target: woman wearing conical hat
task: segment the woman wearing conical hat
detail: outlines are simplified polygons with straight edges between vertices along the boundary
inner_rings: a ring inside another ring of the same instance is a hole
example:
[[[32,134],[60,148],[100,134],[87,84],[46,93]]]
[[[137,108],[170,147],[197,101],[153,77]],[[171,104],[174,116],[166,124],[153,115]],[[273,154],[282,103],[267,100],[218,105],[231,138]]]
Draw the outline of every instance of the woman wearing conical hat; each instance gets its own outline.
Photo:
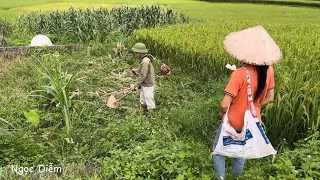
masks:
[[[248,82],[246,70],[247,69],[250,75],[250,81],[254,105],[258,118],[261,122],[260,110],[262,106],[274,100],[274,88],[275,84],[274,79],[274,70],[270,65],[279,61],[282,57],[280,49],[267,32],[262,26],[250,28],[245,30],[229,34],[224,41],[224,49],[232,56],[243,62],[243,67],[240,67],[233,72],[225,89],[225,95],[220,104],[220,113],[223,119],[228,109],[227,115],[230,124],[238,133],[241,132],[244,125],[244,115],[248,105],[248,95],[247,86]],[[219,179],[226,179],[225,166],[225,157],[222,155],[214,154],[214,167],[219,176]],[[245,160],[240,158],[233,158],[233,163],[232,170],[234,175],[238,177],[242,174],[244,166]],[[215,149],[221,130],[221,126],[220,126],[213,145],[213,149]]]

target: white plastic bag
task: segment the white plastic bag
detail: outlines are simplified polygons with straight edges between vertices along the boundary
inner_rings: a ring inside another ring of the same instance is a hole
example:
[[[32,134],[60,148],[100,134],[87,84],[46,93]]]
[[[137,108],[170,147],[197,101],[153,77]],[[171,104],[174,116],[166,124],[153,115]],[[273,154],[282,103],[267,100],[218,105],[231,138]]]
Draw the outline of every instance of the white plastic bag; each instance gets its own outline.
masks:
[[[213,153],[214,154],[218,154],[231,157],[249,159],[260,158],[277,153],[269,141],[258,119],[253,117],[248,109],[245,113],[245,118],[248,122],[247,126],[245,140],[237,140],[232,138],[224,129],[227,123],[225,120],[222,125],[222,129],[219,137],[218,142]]]
[[[230,104],[228,108],[228,109],[224,117],[222,127],[222,131],[225,132],[225,136],[229,136],[234,140],[241,141],[245,140],[246,136],[246,131],[248,122],[246,118],[244,118],[244,124],[242,128],[242,131],[239,133],[230,125],[228,117],[228,111],[229,113]]]
[[[213,154],[217,154],[237,158],[242,158],[246,159],[261,158],[269,155],[273,155],[277,153],[271,144],[265,133],[265,132],[259,120],[256,112],[254,106],[252,95],[250,80],[250,74],[246,68],[247,77],[248,91],[248,108],[245,113],[244,120],[244,125],[241,133],[237,133],[229,123],[228,114],[229,109],[227,111],[222,124],[222,127],[217,144],[214,150]]]

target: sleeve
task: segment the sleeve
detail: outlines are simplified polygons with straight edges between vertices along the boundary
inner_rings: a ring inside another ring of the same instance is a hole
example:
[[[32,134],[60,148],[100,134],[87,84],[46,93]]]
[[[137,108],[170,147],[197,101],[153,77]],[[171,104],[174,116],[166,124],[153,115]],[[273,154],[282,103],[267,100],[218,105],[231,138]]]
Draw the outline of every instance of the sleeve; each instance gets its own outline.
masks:
[[[140,64],[140,66],[138,70],[138,79],[135,84],[135,87],[137,87],[141,86],[142,82],[143,83],[147,76],[149,63],[149,60],[142,60]]]
[[[270,90],[274,88],[275,84],[274,75],[274,71],[272,67],[273,66],[269,66],[268,73],[267,78],[268,76],[268,84],[267,88],[269,88],[266,90]]]
[[[243,80],[242,76],[243,78],[242,70],[239,68],[238,70],[234,71],[231,75],[228,85],[226,87],[224,92],[225,94],[230,96],[234,98],[235,97],[236,97],[243,84]]]

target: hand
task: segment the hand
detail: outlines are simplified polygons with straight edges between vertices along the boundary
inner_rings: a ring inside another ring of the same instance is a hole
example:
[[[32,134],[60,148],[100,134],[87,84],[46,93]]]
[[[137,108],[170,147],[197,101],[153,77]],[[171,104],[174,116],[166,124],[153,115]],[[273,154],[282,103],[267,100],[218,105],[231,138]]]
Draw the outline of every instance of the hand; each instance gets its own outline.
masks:
[[[113,105],[116,107],[118,107],[119,103],[118,105],[118,102],[114,102]]]
[[[139,70],[135,68],[130,69],[135,72],[137,72]]]
[[[221,112],[220,110],[220,115],[223,119],[225,117],[223,116],[227,113],[225,112]]]
[[[131,91],[135,91],[135,87],[136,88],[134,84],[131,84],[130,89]]]

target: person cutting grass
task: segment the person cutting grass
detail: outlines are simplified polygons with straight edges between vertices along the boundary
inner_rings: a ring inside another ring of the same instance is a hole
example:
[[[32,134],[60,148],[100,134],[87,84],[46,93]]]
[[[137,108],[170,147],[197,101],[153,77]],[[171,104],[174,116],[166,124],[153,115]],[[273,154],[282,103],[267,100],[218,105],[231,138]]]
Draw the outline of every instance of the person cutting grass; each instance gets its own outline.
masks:
[[[155,79],[154,68],[152,64],[153,56],[149,54],[148,53],[147,55],[148,51],[146,47],[144,43],[138,42],[140,43],[136,43],[133,47],[132,50],[140,60],[139,69],[132,69],[132,71],[136,72],[138,76],[138,78],[135,84],[131,84],[130,88],[132,92],[138,88],[140,91],[140,103],[141,107],[143,110],[145,115],[147,115],[150,109],[155,110],[156,106],[155,105],[154,95],[155,91]]]

